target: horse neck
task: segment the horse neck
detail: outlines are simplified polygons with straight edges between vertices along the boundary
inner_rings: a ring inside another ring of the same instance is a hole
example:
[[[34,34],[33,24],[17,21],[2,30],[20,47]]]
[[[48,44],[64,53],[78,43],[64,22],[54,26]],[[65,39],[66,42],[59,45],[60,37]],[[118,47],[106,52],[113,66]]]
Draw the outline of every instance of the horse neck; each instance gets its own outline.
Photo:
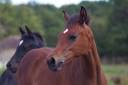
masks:
[[[95,70],[94,66],[93,68],[94,62],[93,63],[91,58],[90,60],[90,56],[82,55],[83,56],[78,56],[71,61],[72,62],[67,63],[67,65],[64,65],[64,67],[62,75],[63,75],[63,79],[66,80],[66,81],[71,83],[72,81],[73,83],[69,85],[98,85],[96,83],[95,77],[96,77]],[[70,84],[66,84],[68,85]]]
[[[96,79],[97,85],[107,85],[107,83],[104,75],[101,67],[100,57],[99,56],[96,45],[93,35],[93,32],[92,34],[91,29],[89,29],[91,33],[91,35],[89,37],[90,42],[90,46],[91,50],[90,51],[90,55],[92,58],[94,62],[95,67],[94,65],[95,69]]]

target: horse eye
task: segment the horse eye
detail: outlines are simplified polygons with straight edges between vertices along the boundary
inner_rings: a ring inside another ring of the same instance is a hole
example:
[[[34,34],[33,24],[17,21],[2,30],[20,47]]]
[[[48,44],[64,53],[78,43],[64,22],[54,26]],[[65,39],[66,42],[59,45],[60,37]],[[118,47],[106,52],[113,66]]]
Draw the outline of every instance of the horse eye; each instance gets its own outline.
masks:
[[[69,38],[70,41],[75,41],[76,40],[76,36],[74,35],[70,35]]]

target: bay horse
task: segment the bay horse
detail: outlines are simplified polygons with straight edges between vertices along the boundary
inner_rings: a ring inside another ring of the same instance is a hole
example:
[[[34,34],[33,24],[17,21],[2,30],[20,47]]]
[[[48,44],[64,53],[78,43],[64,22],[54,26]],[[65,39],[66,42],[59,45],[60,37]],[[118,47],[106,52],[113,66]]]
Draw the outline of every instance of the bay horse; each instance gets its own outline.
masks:
[[[55,48],[44,48],[36,49],[31,51],[26,54],[21,62],[17,72],[17,77],[18,85],[107,85],[107,81],[103,72],[100,61],[95,42],[92,31],[89,24],[89,18],[86,9],[82,6],[79,13],[75,15],[70,16],[67,12],[64,11],[64,17],[66,21],[65,27],[64,31],[59,34],[59,36],[57,44]]]
[[[24,26],[25,30],[24,31],[23,27],[21,27],[19,28],[21,35],[20,42],[19,40],[19,45],[17,47],[16,51],[10,60],[7,64],[7,68],[3,73],[0,78],[0,85],[17,85],[16,82],[15,77],[15,73],[18,65],[25,54],[32,49],[43,47],[45,46],[45,41],[44,39],[39,33],[35,32],[31,32],[31,30],[27,27],[29,26]]]

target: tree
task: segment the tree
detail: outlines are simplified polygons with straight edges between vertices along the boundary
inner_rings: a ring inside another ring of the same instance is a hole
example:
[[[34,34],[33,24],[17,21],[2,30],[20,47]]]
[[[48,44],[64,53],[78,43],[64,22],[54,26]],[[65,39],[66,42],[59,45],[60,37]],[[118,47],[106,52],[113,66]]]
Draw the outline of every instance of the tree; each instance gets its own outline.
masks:
[[[110,15],[109,19],[110,19],[109,21],[107,33],[109,34],[107,41],[108,40],[107,44],[108,42],[108,46],[107,48],[108,52],[112,54],[113,55],[124,55],[122,56],[126,55],[124,56],[128,55],[128,49],[127,51],[128,45],[128,0],[122,0],[124,1],[118,0],[110,0],[110,2],[112,5],[113,9],[111,14]]]

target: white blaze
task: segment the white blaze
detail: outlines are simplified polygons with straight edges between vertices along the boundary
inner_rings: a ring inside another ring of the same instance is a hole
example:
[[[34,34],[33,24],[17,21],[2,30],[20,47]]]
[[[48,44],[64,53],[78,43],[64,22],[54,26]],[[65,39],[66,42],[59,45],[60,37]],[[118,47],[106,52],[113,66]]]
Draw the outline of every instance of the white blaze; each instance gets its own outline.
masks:
[[[68,28],[66,28],[63,33],[65,34],[66,33],[69,31]]]
[[[19,43],[19,47],[23,42],[23,41],[22,39]]]

